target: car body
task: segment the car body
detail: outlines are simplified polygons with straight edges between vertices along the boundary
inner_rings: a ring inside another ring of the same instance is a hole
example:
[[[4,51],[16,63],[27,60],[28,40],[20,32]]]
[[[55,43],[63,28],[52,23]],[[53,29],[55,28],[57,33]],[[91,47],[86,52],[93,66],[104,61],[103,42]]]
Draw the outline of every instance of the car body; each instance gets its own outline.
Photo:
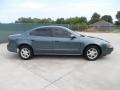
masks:
[[[65,27],[59,26],[41,26],[27,31],[21,34],[10,35],[8,38],[9,41],[7,47],[8,51],[12,52],[19,53],[19,54],[21,58],[26,60],[31,58],[34,55],[84,55],[87,59],[91,60],[95,60],[100,56],[104,56],[111,53],[113,50],[113,48],[111,44],[107,41],[100,38],[93,37],[89,36],[82,35],[75,32]],[[97,53],[97,56],[93,58],[92,58],[92,54],[93,55],[95,54],[96,55]],[[27,57],[27,53],[29,53],[28,57],[29,58],[25,57],[25,54]],[[89,59],[88,55],[91,56]]]

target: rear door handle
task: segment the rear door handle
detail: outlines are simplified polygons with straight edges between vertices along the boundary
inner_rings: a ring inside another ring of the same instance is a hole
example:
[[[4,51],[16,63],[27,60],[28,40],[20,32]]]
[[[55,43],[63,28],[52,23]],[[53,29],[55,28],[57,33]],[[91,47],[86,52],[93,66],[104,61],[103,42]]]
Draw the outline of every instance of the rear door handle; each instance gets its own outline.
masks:
[[[34,41],[36,40],[32,40],[30,41]]]
[[[59,41],[54,41],[57,42],[61,42]]]

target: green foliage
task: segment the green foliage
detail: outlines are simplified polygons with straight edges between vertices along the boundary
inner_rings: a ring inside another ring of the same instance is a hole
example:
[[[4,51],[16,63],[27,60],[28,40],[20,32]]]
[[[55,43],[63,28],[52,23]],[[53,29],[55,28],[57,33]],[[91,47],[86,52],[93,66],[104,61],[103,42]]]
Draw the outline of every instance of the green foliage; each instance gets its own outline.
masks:
[[[115,25],[120,25],[120,22],[119,21],[115,21]]]
[[[33,19],[30,17],[26,18],[22,17],[20,18],[16,21],[14,22],[17,23],[39,23],[42,24],[51,23],[55,22],[50,18],[46,18],[42,19],[34,18]]]
[[[89,24],[92,24],[98,22],[100,19],[100,14],[99,14],[95,12],[92,16],[89,22]]]
[[[29,17],[30,18],[26,18],[22,17],[20,18],[16,21],[14,22],[17,23],[35,23],[46,24],[50,23],[48,24],[54,24],[52,23],[57,24],[74,24],[74,25],[78,24],[82,25],[87,24],[87,18],[85,17],[74,17],[65,19],[63,18],[59,18],[55,21],[54,21],[50,18],[45,19],[47,18],[43,19],[33,18],[33,19]]]
[[[54,22],[57,24],[65,24],[65,22],[64,18],[59,18]]]
[[[65,20],[66,24],[70,24],[73,25],[71,24],[76,25],[80,24],[78,25],[87,24],[87,18],[85,17],[71,17],[73,18],[69,18]]]
[[[120,11],[118,11],[116,15],[116,19],[119,21],[115,21],[115,25],[120,25]]]
[[[14,22],[17,23],[32,23],[32,21],[31,17],[25,18],[26,17],[22,17],[20,18],[16,21]]]
[[[65,24],[76,25],[80,25],[78,26],[82,25],[80,26],[84,25],[82,26],[92,24],[97,22],[101,20],[104,20],[108,22],[113,23],[113,20],[111,16],[110,15],[106,15],[102,16],[102,19],[100,15],[101,14],[99,14],[95,12],[94,14],[93,12],[93,14],[89,22],[88,22],[86,17],[75,17],[65,18],[67,19],[63,18],[58,18],[55,20],[50,19],[52,18],[42,18],[44,19],[36,18],[30,18],[32,17],[24,18],[26,17],[17,18],[19,19],[14,22],[17,23],[32,23],[47,24]],[[119,20],[115,22],[115,25],[120,25],[120,11],[118,11],[116,15],[116,19]]]
[[[111,16],[109,15],[104,15],[104,17],[103,15],[101,19],[106,21],[110,23],[113,23],[113,20]]]
[[[120,29],[118,29],[116,30],[111,31],[114,33],[120,33]]]
[[[116,15],[116,19],[120,22],[120,11],[118,11]]]

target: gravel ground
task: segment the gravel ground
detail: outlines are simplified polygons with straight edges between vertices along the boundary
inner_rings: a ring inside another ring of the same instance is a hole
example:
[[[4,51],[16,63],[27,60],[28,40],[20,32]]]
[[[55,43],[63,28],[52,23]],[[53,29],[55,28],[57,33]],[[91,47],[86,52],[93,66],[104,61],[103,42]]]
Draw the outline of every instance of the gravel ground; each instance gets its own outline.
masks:
[[[6,48],[6,44],[0,44],[0,90],[120,90],[120,77],[119,79],[120,73],[120,34],[106,33],[81,33],[83,34],[92,36],[96,36],[107,40],[111,42],[114,47],[114,50],[112,54],[101,58],[96,61],[89,61],[85,60],[82,56],[37,56],[31,60],[25,61],[20,59],[17,54],[8,52]]]

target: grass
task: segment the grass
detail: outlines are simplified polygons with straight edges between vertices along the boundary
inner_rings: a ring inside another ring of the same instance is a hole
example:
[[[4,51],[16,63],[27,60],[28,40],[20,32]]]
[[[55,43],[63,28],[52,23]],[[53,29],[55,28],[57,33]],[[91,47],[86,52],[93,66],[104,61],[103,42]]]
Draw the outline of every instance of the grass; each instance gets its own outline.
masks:
[[[120,33],[120,30],[114,30],[111,32],[116,33]]]

